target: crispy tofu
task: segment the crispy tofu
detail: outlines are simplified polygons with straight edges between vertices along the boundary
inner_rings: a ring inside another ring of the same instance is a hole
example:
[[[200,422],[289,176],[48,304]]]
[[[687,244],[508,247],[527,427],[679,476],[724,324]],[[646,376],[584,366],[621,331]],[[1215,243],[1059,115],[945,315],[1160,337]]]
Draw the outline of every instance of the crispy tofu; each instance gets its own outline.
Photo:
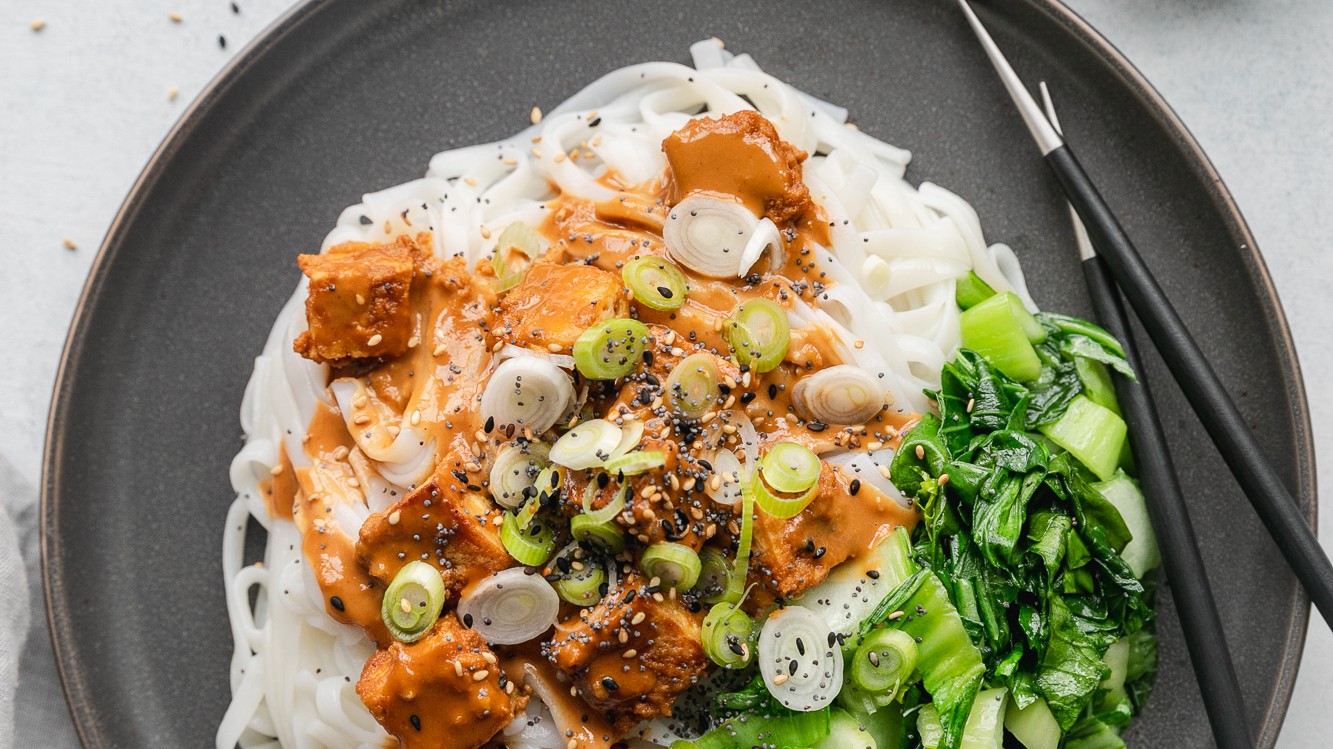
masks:
[[[495,518],[498,512],[488,497],[471,489],[455,476],[437,476],[382,512],[371,515],[362,526],[357,547],[358,559],[372,576],[386,583],[391,581],[401,567],[413,560],[426,561],[438,567],[450,598],[454,598],[467,583],[514,564],[501,543]]]
[[[823,581],[832,569],[858,551],[868,534],[874,535],[882,523],[877,515],[872,518],[862,506],[867,505],[866,498],[849,497],[845,476],[829,464],[823,464],[816,496],[806,508],[792,518],[776,519],[757,509],[753,532],[753,546],[750,567],[750,580],[759,583],[752,604],[761,607],[776,598],[788,598]]]
[[[497,660],[478,633],[461,625],[451,613],[444,614],[427,636],[411,644],[394,641],[389,647],[380,649],[367,660],[355,690],[376,720],[407,749],[476,749],[487,743],[522,710],[528,699],[510,685]]]
[[[415,326],[410,294],[414,268],[412,242],[405,238],[397,242],[384,244],[351,242],[333,247],[323,254],[298,256],[298,265],[310,281],[306,310],[308,330],[296,339],[294,347],[298,353],[317,362],[342,363],[355,359],[398,356],[406,351]]]
[[[538,263],[529,269],[521,282],[503,296],[500,303],[501,322],[498,332],[507,342],[549,351],[553,345],[565,353],[571,352],[574,342],[585,329],[605,319],[627,315],[628,301],[620,277],[588,265],[561,265]]]
[[[650,592],[643,577],[632,573],[623,579],[621,586],[592,608],[581,610],[570,619],[557,625],[556,637],[543,649],[553,665],[570,676],[579,696],[604,716],[620,737],[641,721],[670,715],[674,699],[704,675],[710,666],[700,643],[700,615],[690,613],[681,602]]]

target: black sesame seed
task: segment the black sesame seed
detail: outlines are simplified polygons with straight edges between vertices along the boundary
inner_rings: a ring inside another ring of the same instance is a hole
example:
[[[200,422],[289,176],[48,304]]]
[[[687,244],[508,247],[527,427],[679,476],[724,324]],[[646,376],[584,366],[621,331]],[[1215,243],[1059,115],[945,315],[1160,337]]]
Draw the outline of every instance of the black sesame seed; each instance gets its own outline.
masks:
[[[418,715],[412,714],[410,717],[410,721],[412,726],[416,731],[421,732],[421,721]]]
[[[485,434],[490,434],[493,430],[495,426],[495,419],[493,415],[487,418],[484,428]]]
[[[473,619],[472,614],[468,613],[463,615],[463,622],[466,627],[471,628],[473,625]]]
[[[807,425],[808,429],[813,432],[821,432],[827,429],[827,424],[816,420],[811,420]]]
[[[804,643],[800,637],[796,638],[796,643],[797,649],[800,655],[805,655],[806,651]]]
[[[605,688],[609,691],[616,691],[620,688],[617,682],[612,677],[607,676],[602,678],[601,682],[604,688]]]
[[[669,288],[664,286],[660,286],[656,288],[658,292],[664,299],[670,299],[674,297],[674,292]]]
[[[768,397],[771,399],[775,399],[778,392],[778,388],[776,384],[770,384],[767,389]]]
[[[332,596],[330,599],[330,605],[339,612],[345,611],[345,605],[342,599],[338,596]]]
[[[878,580],[880,577],[880,572],[877,570],[869,570],[866,574],[870,579],[874,580]]]
[[[788,670],[790,676],[794,676],[799,667],[797,661],[793,659],[789,661]]]
[[[220,48],[225,50],[227,45],[226,39],[224,35],[218,35],[218,43]]]

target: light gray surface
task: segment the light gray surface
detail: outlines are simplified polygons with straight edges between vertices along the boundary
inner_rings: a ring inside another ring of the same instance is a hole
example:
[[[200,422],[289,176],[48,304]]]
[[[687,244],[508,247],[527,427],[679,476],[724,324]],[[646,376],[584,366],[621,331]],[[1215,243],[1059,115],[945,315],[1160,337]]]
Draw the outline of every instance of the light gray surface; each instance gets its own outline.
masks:
[[[0,436],[0,500],[16,522],[32,588],[32,625],[23,656],[17,712],[17,747],[73,746],[73,737],[55,679],[37,590],[35,504],[47,403],[66,327],[96,247],[142,165],[192,97],[240,46],[282,10],[282,0],[239,0],[239,16],[222,0],[183,0],[178,4],[66,1],[8,3],[0,27],[0,267],[5,267],[0,328],[16,344],[20,365],[0,370],[0,389],[7,393]],[[1333,454],[1333,405],[1317,390],[1333,358],[1321,337],[1333,329],[1325,284],[1333,277],[1333,256],[1324,247],[1333,230],[1333,214],[1325,207],[1333,188],[1333,70],[1333,5],[1319,0],[1250,0],[1171,2],[1164,0],[1071,0],[1071,4],[1120,47],[1163,93],[1209,153],[1248,218],[1267,259],[1292,324],[1310,392],[1319,457],[1326,467]],[[1333,638],[1316,616],[1281,746],[1316,747],[1330,744],[1323,722],[1333,693]],[[1333,512],[1325,511],[1320,536],[1333,536]],[[22,642],[0,633],[0,652]],[[39,17],[48,23],[39,33],[29,27]],[[174,8],[184,17],[178,25],[167,16]],[[66,236],[79,246],[74,252],[63,247]],[[219,49],[218,34],[227,36],[227,50]],[[180,97],[168,102],[172,86]]]

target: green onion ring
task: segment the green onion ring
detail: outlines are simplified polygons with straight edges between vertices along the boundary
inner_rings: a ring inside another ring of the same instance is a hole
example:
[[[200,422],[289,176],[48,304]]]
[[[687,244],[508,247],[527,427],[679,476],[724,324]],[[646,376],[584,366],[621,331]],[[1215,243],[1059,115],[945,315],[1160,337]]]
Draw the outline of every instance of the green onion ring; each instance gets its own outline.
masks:
[[[700,417],[718,400],[717,386],[720,380],[718,370],[712,356],[702,352],[688,356],[677,364],[670,372],[667,379],[667,392],[674,409],[689,417]]]
[[[612,554],[620,553],[625,547],[625,532],[620,526],[611,521],[598,522],[589,515],[580,514],[572,518],[570,524],[571,534],[576,541],[587,543],[599,547]]]
[[[719,666],[730,669],[741,668],[748,664],[754,657],[754,622],[740,609],[739,604],[721,603],[712,607],[704,618],[701,631],[701,643],[706,655]]]
[[[385,591],[381,607],[382,620],[389,631],[397,640],[407,643],[413,642],[427,633],[437,620],[446,600],[447,594],[442,578],[438,570],[423,561],[412,561],[400,568]]]
[[[598,323],[584,330],[574,344],[573,355],[577,370],[586,377],[595,380],[615,380],[631,372],[648,346],[651,339],[647,326],[640,321],[626,318],[612,318]]]
[[[644,256],[631,261],[622,268],[622,279],[638,303],[658,311],[671,311],[679,308],[684,304],[688,289],[687,280],[680,268],[670,261],[663,258]]]
[[[742,303],[724,325],[724,329],[738,361],[761,373],[774,369],[782,362],[787,353],[790,341],[790,327],[786,311],[778,304],[765,298],[755,298]]]
[[[652,545],[645,549],[639,561],[639,565],[644,574],[652,578],[658,578],[663,588],[675,588],[683,590],[693,587],[701,571],[701,565],[698,555],[689,547],[673,542],[661,542]]]

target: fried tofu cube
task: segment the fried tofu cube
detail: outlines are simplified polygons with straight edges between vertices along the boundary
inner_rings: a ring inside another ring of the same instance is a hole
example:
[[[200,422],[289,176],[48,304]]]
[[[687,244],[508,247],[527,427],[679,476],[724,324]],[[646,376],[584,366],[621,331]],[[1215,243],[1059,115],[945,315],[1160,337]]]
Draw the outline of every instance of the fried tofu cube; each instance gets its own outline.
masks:
[[[463,627],[452,614],[445,614],[425,637],[412,643],[393,642],[389,647],[379,649],[367,660],[355,690],[374,718],[407,749],[476,749],[486,744],[522,710],[528,699],[510,685],[495,656],[476,631]]]
[[[631,574],[598,604],[557,625],[556,637],[545,649],[551,664],[571,677],[579,696],[601,713],[620,737],[643,720],[670,715],[673,701],[707,672],[709,663],[700,643],[701,616],[689,612],[682,603],[651,589],[641,576]]]
[[[293,347],[299,354],[318,362],[342,363],[354,359],[398,356],[406,351],[414,330],[414,316],[409,297],[414,268],[410,241],[382,244],[351,242],[336,246],[321,255],[298,255],[298,265],[310,281],[306,310],[308,330],[297,338]]]
[[[500,304],[502,323],[498,332],[510,343],[547,350],[553,345],[568,353],[579,336],[585,329],[603,320],[628,314],[628,302],[621,277],[587,265],[561,265],[540,262],[529,269],[521,282],[502,297]]]
[[[455,597],[469,581],[514,565],[499,539],[498,526],[494,520],[498,513],[488,498],[451,476],[437,476],[384,511],[371,516],[362,526],[357,546],[359,560],[372,576],[386,583],[392,580],[400,568],[411,561],[425,561],[438,567],[450,598]]]
[[[848,496],[845,477],[831,465],[824,463],[815,497],[805,509],[790,519],[777,519],[759,510],[753,528],[753,547],[750,566],[751,579],[758,582],[754,605],[762,606],[776,598],[788,598],[823,581],[832,568],[846,560],[854,551],[850,541],[864,536],[864,529],[851,527],[868,519],[864,512],[851,512],[848,504],[864,502]]]

